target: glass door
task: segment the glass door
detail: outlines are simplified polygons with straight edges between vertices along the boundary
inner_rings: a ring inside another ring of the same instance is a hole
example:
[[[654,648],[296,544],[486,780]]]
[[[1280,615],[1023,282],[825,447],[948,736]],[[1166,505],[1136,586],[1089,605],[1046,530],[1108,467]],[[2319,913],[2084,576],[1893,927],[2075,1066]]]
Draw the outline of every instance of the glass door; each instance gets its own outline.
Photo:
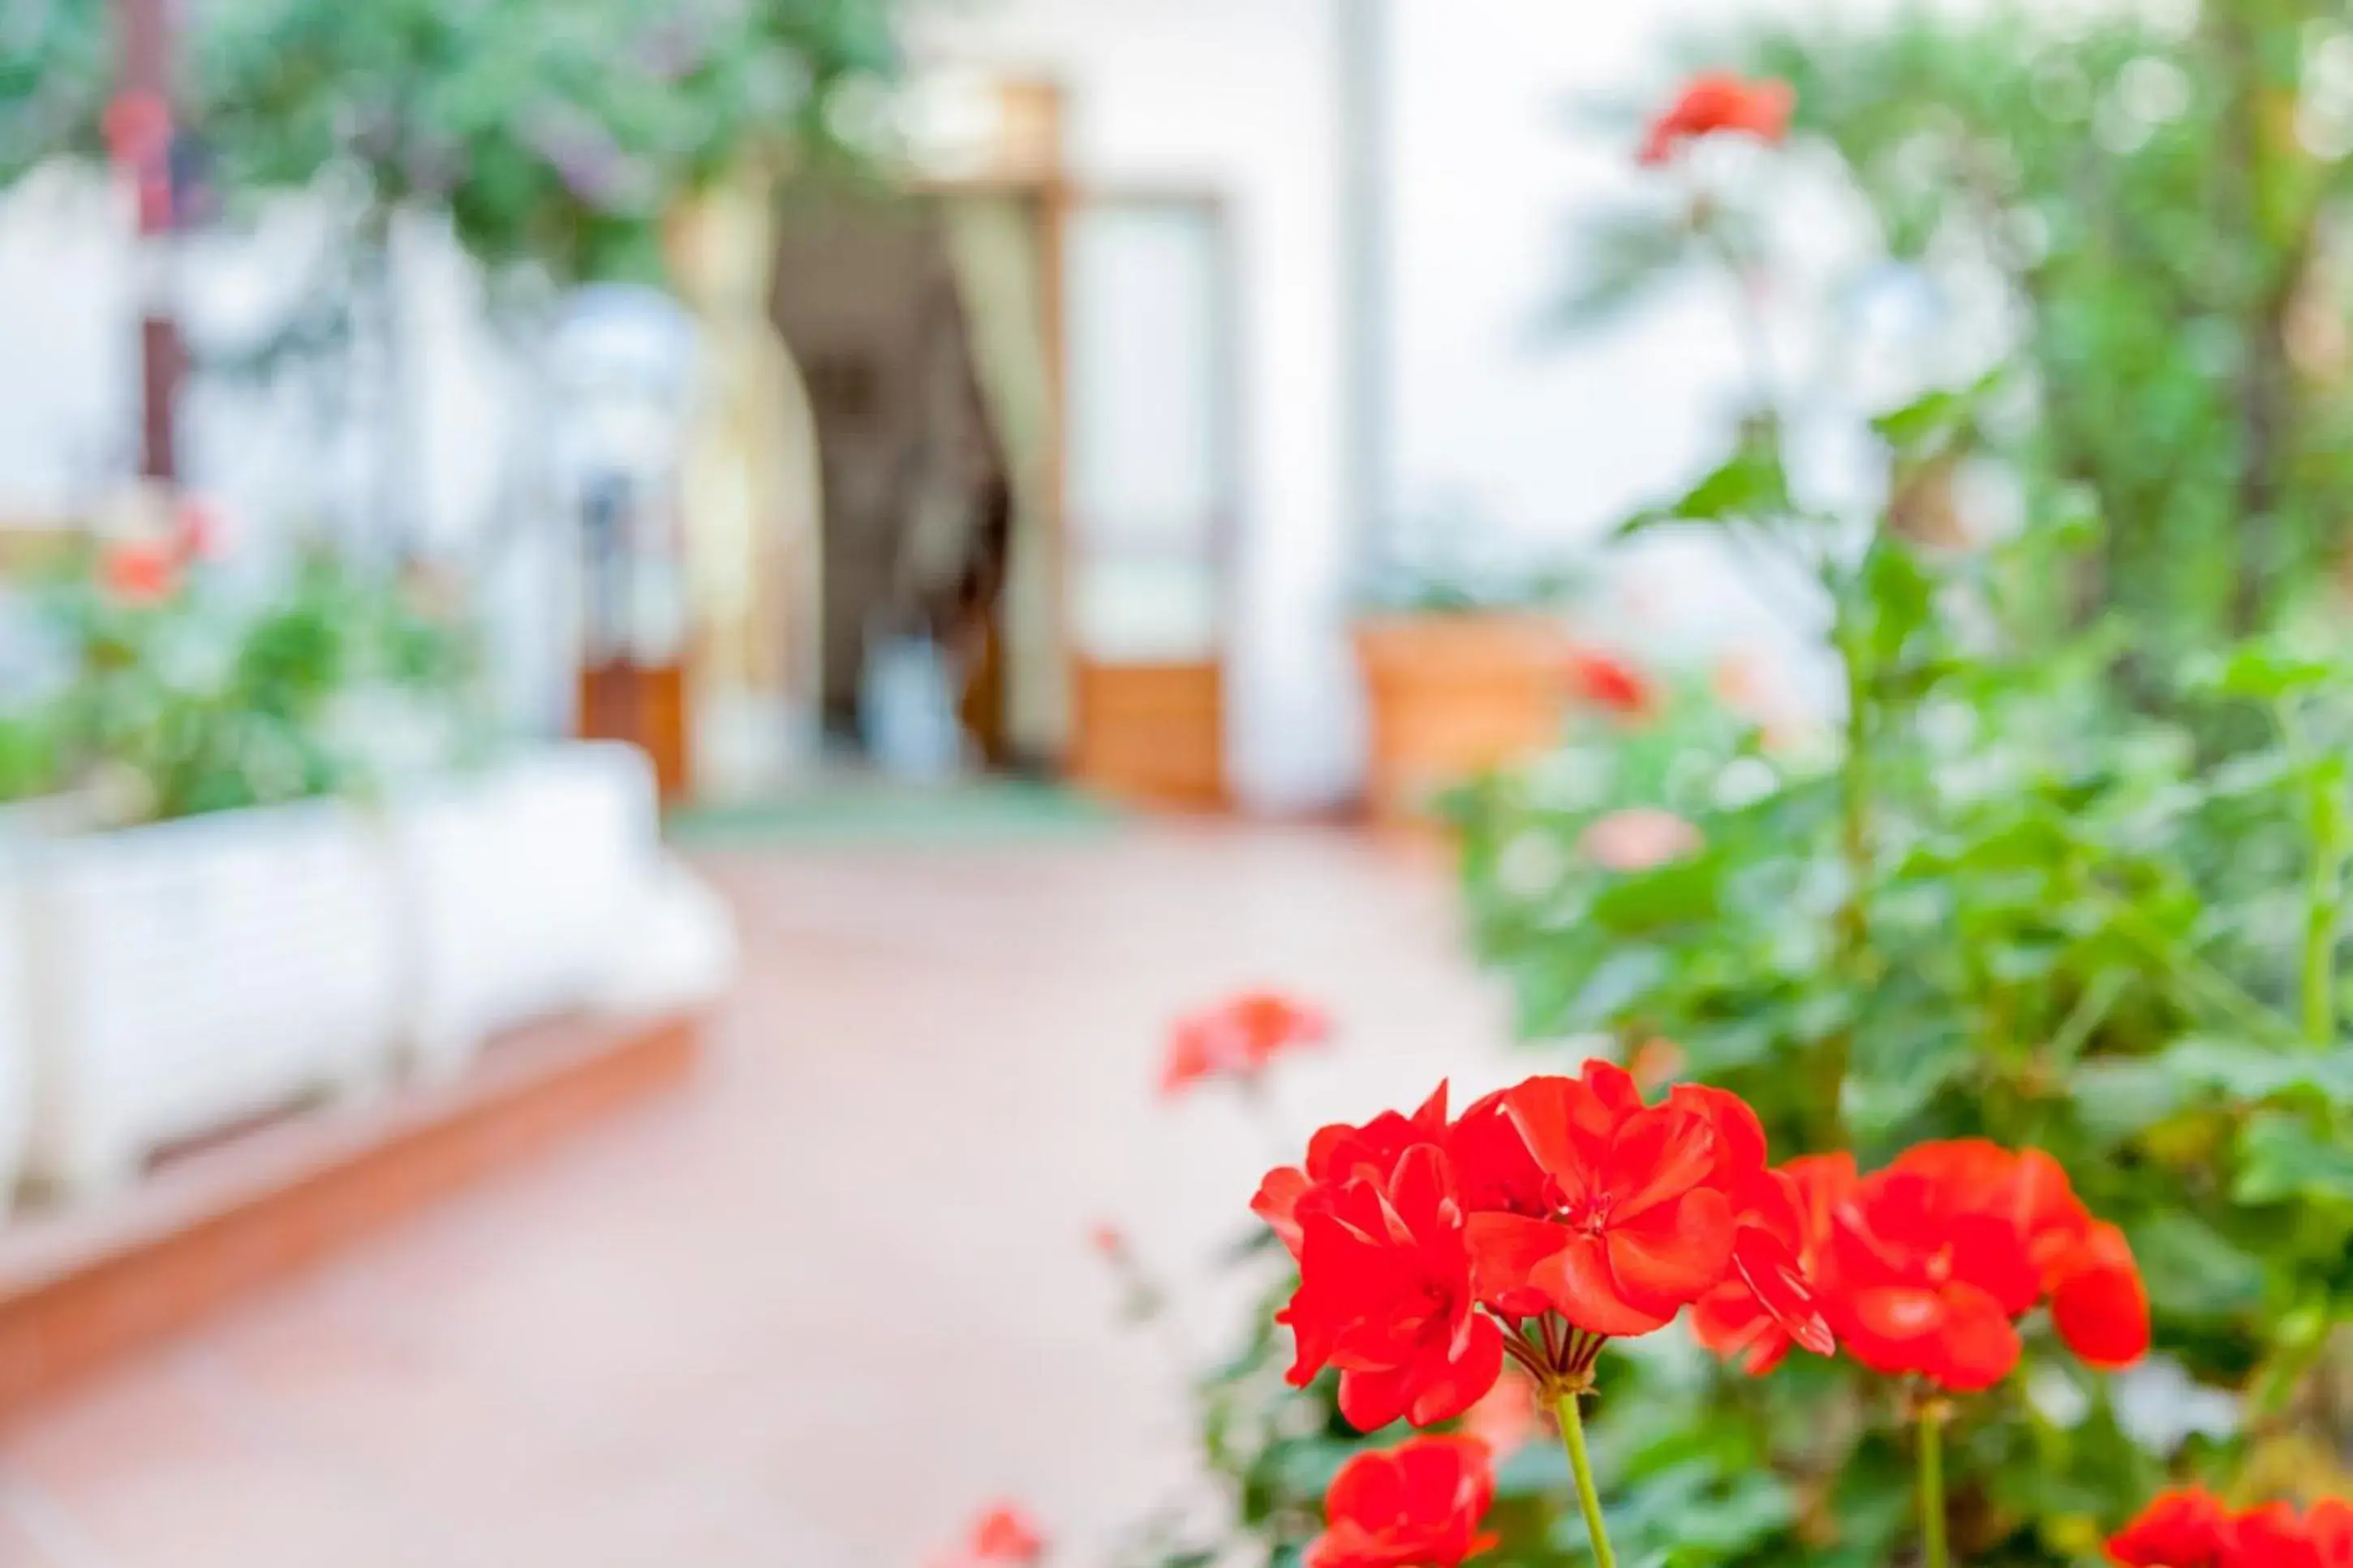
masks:
[[[1066,231],[1067,483],[1065,586],[1075,678],[1074,770],[1082,781],[1113,795],[1152,803],[1218,805],[1224,795],[1223,658],[1229,617],[1230,542],[1239,510],[1234,307],[1226,214],[1215,200],[1185,196],[1082,197],[1069,209]]]

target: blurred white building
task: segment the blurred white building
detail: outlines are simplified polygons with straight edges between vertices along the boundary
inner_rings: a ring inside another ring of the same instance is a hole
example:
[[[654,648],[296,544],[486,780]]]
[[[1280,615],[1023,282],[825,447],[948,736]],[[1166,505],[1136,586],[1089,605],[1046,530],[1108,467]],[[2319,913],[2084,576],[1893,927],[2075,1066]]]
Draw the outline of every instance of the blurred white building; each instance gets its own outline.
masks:
[[[1718,299],[1694,288],[1602,336],[1548,336],[1545,317],[1568,278],[1579,211],[1640,192],[1629,134],[1578,117],[1599,100],[1642,101],[1672,87],[1669,37],[1737,19],[1737,0],[1646,0],[1604,8],[1510,0],[961,0],[920,12],[912,42],[919,82],[977,77],[1051,84],[1062,107],[1063,157],[1076,210],[1099,201],[1108,221],[1072,223],[1064,278],[1072,516],[1191,509],[1216,532],[1215,583],[1198,593],[1106,567],[1101,587],[1111,622],[1182,641],[1187,616],[1216,628],[1225,667],[1226,782],[1245,805],[1284,812],[1335,805],[1356,787],[1361,739],[1345,623],[1378,530],[1476,530],[1490,550],[1535,556],[1588,543],[1635,506],[1671,492],[1720,446],[1740,363]],[[133,444],[132,282],[120,205],[83,182],[30,181],[0,207],[0,518],[71,513],[127,465]],[[417,233],[406,269],[417,504],[434,538],[460,542],[535,500],[512,472],[526,384],[484,321],[480,279],[436,233]],[[188,471],[238,514],[263,519],[366,480],[363,458],[306,441],[302,397],[237,398],[190,409]],[[1793,641],[1704,550],[1676,545],[1629,566],[1607,630],[1702,656],[1719,646]],[[240,258],[195,268],[190,311],[215,323],[262,309],[306,243],[294,213]],[[1214,214],[1217,290],[1204,293],[1181,226],[1157,217]],[[1373,74],[1351,79],[1346,29],[1375,22]],[[1360,95],[1377,85],[1379,135],[1365,165]],[[1212,486],[1194,475],[1212,447],[1231,470]],[[522,605],[544,569],[513,566],[524,586],[500,598]],[[527,705],[553,723],[564,699],[542,689]],[[1069,605],[1076,637],[1090,637],[1084,603]]]

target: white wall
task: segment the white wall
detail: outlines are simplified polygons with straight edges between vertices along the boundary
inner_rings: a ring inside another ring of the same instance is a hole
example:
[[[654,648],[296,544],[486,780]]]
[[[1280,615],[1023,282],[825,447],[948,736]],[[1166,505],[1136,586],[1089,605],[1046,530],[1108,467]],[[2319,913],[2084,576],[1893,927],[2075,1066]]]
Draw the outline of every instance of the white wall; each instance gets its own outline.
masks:
[[[0,520],[50,517],[88,503],[100,480],[136,463],[136,411],[125,394],[135,375],[138,325],[128,249],[116,237],[130,221],[102,185],[59,169],[40,171],[0,195]]]
[[[1086,184],[1215,189],[1229,199],[1241,270],[1245,479],[1229,720],[1235,787],[1250,805],[1274,810],[1317,806],[1348,793],[1357,766],[1354,679],[1345,642],[1343,586],[1348,542],[1341,497],[1343,353],[1339,289],[1341,231],[1334,0],[987,0],[927,21],[916,47],[923,59],[981,65],[1060,81],[1069,93],[1071,152],[1076,177]]]
[[[1674,198],[1676,174],[1635,166],[1636,125],[1610,121],[1662,103],[1677,83],[1675,47],[1760,13],[1757,0],[1626,0],[1609,5],[1533,4],[1526,0],[1393,0],[1394,179],[1394,510],[1408,521],[1461,514],[1535,554],[1590,546],[1632,510],[1670,497],[1724,452],[1746,370],[1726,289],[1716,279],[1697,280],[1604,330],[1565,333],[1547,321],[1579,264],[1578,236],[1600,211]],[[1680,538],[1615,555],[1599,633],[1695,662],[1719,648],[1761,649],[1802,685],[1810,650],[1735,567],[1704,541]]]

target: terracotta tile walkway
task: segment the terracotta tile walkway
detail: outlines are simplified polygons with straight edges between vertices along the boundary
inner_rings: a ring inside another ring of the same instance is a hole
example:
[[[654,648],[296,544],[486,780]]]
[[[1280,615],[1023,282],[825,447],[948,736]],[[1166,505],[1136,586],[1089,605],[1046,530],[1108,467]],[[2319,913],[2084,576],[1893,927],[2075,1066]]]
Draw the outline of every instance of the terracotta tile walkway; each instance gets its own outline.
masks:
[[[737,853],[706,861],[742,913],[748,970],[692,1089],[628,1114],[111,1375],[0,1441],[0,1568],[913,1568],[980,1502],[1002,1492],[1026,1500],[1065,1543],[1056,1568],[1099,1565],[1121,1527],[1186,1485],[1188,1445],[1179,1383],[1157,1342],[1114,1324],[1114,1290],[1085,1241],[1095,1222],[1116,1219],[1164,1267],[1206,1258],[1234,1237],[1268,1135],[1217,1096],[1167,1110],[1150,1090],[1163,1020],[1176,1008],[1247,982],[1275,982],[1327,999],[1346,1030],[1343,1047],[1285,1076],[1280,1110],[1299,1124],[1421,1094],[1441,1071],[1480,1087],[1500,1077],[1498,1003],[1459,958],[1444,873],[1335,832],[1156,826],[1025,847]],[[1200,1303],[1188,1328],[1215,1330],[1216,1304]]]

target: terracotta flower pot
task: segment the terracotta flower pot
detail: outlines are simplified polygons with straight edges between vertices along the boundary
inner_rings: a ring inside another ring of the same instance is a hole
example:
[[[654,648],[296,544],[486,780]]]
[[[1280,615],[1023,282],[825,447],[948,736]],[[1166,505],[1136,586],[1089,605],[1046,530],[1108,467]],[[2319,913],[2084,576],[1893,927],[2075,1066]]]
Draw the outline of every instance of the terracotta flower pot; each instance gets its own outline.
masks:
[[[1357,620],[1353,632],[1366,689],[1370,725],[1367,802],[1375,822],[1388,826],[1427,822],[1432,798],[1448,787],[1543,749],[1558,736],[1565,707],[1562,666],[1569,644],[1557,622],[1527,612],[1383,615]]]

